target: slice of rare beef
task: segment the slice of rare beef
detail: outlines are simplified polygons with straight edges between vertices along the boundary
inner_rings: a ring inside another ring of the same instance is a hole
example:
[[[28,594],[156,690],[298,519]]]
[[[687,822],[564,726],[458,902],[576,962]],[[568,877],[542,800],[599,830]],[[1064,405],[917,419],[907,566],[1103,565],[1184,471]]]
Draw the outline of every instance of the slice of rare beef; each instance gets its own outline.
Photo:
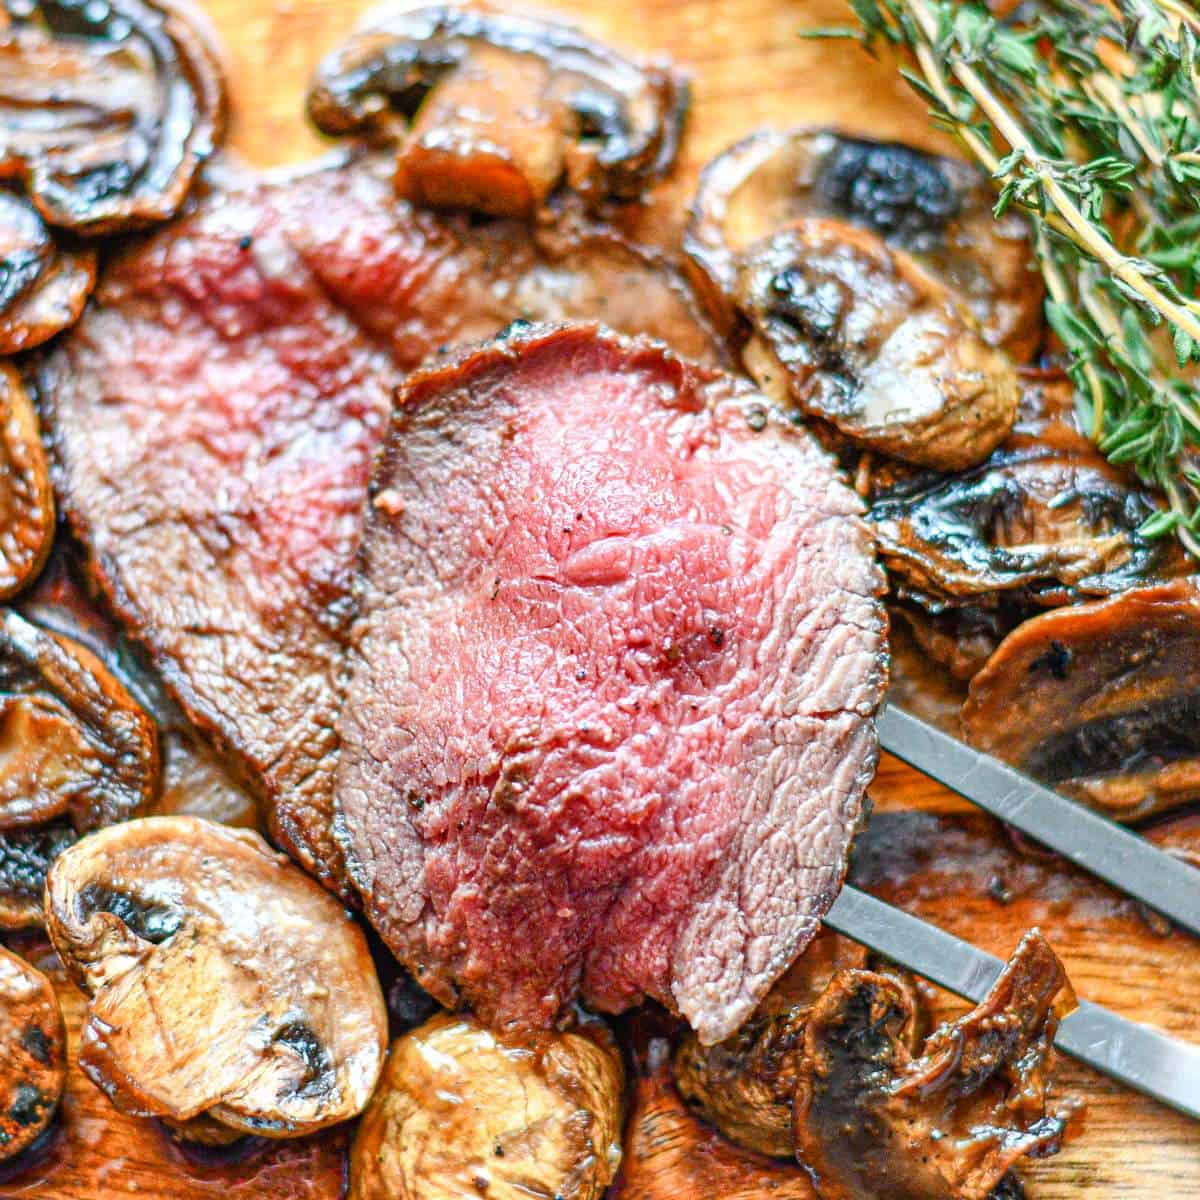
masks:
[[[538,327],[416,373],[403,384],[374,476],[363,541],[360,616],[342,718],[335,829],[369,917],[397,955],[443,1003],[468,1002],[490,1024],[548,1025],[578,996],[602,1011],[618,1011],[649,995],[685,1015],[706,1043],[728,1036],[815,933],[844,876],[846,852],[877,757],[873,719],[887,677],[881,577],[857,503],[809,435],[772,414],[749,384],[682,360],[647,340],[626,340],[591,326]]]
[[[89,550],[91,571],[123,621],[145,642],[184,709],[231,757],[265,804],[274,838],[323,881],[338,886],[341,860],[329,832],[338,684],[351,607],[350,587],[372,451],[383,429],[393,389],[406,371],[446,344],[488,336],[515,317],[590,316],[668,338],[687,352],[704,353],[710,344],[676,275],[652,256],[595,227],[534,233],[514,222],[476,222],[415,212],[363,166],[212,197],[192,216],[116,257],[81,322],[42,366],[37,380],[63,509]]]

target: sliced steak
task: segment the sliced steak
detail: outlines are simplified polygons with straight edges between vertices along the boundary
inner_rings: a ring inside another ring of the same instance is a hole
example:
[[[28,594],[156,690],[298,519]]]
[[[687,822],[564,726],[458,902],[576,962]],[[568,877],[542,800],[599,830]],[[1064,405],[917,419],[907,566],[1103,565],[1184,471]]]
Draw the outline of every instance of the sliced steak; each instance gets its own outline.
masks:
[[[730,1034],[814,934],[843,879],[846,852],[877,757],[873,716],[887,678],[881,578],[856,501],[809,435],[770,414],[758,392],[718,371],[685,363],[656,345],[577,326],[531,329],[412,376],[404,383],[374,477],[364,538],[360,620],[342,718],[336,830],[369,917],[396,954],[443,1003],[468,1002],[493,1025],[548,1025],[580,994],[592,1007],[616,1012],[649,995],[685,1015],[706,1043]]]
[[[447,343],[490,335],[514,317],[593,316],[673,339],[684,351],[704,353],[710,343],[674,274],[650,256],[594,228],[536,234],[512,222],[473,223],[415,213],[365,168],[347,168],[213,198],[194,215],[120,255],[110,266],[84,319],[41,368],[37,385],[56,461],[56,483],[63,508],[90,551],[91,570],[124,622],[146,643],[183,707],[232,757],[266,804],[273,836],[309,870],[336,885],[340,863],[329,830],[339,671],[351,608],[349,592],[371,453],[381,433],[393,390],[404,372]]]

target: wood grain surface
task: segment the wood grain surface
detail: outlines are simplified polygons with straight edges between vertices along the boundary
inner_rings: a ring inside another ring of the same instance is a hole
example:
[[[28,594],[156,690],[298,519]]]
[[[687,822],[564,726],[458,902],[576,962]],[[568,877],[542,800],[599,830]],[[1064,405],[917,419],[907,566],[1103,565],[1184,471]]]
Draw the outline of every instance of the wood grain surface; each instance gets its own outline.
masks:
[[[1200,1042],[1200,945],[1149,920],[1131,904],[1056,864],[1020,855],[988,820],[964,813],[963,803],[885,755],[872,793],[878,814],[859,857],[858,879],[870,889],[997,953],[1009,953],[1026,926],[1040,924],[1065,961],[1079,994]],[[763,124],[832,123],[877,137],[900,137],[934,148],[942,145],[928,128],[922,108],[891,71],[848,44],[799,40],[798,28],[845,20],[838,0],[580,0],[539,5],[630,51],[668,54],[692,75],[692,120],[678,177],[655,202],[655,217],[673,229],[702,164],[723,147]],[[74,1070],[61,1140],[41,1166],[0,1186],[0,1195],[47,1200],[85,1200],[133,1193],[147,1200],[199,1200],[216,1195],[332,1200],[342,1194],[342,1138],[273,1149],[266,1157],[229,1168],[200,1167],[186,1162],[155,1126],[115,1115],[105,1098]],[[313,64],[356,24],[368,5],[357,0],[201,0],[227,56],[232,102],[231,149],[245,161],[262,167],[304,161],[324,149],[302,116],[303,91]],[[1087,1107],[1061,1154],[1024,1171],[1034,1200],[1189,1200],[1200,1195],[1200,1127],[1072,1065],[1062,1071],[1063,1090],[1079,1095]],[[750,1173],[736,1189],[724,1175],[721,1195],[762,1196]],[[71,1026],[78,1026],[81,1001],[65,989]],[[809,1196],[799,1176],[777,1195]]]

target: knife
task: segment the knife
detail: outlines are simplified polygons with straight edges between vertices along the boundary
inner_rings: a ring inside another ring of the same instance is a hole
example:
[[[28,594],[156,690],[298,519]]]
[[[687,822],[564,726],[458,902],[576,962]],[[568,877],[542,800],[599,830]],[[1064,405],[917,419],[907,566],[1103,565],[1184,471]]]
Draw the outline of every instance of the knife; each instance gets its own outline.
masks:
[[[890,753],[1089,872],[1144,903],[1196,934],[1200,934],[1200,871],[1128,830],[1019,773],[1007,764],[970,747],[890,702],[877,720],[880,744]]]
[[[1078,1007],[1060,1022],[1055,1040],[1056,1047],[1097,1070],[1193,1118],[1200,1119],[1200,1048],[1119,1016],[1097,1004],[1080,999]],[[828,926],[922,976],[976,1003],[982,1001],[1003,969],[1003,961],[971,944],[846,884],[823,920]]]

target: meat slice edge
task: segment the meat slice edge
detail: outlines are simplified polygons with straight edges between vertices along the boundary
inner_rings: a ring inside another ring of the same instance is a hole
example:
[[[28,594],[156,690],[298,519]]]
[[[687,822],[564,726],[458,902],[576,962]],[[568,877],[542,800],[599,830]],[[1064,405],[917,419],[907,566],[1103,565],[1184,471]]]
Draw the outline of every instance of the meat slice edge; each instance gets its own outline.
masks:
[[[500,1027],[548,1025],[578,996],[602,1011],[619,1011],[649,996],[684,1014],[706,1042],[732,1031],[807,942],[837,891],[876,755],[873,718],[887,680],[882,580],[856,500],[809,436],[775,417],[749,385],[683,361],[656,345],[577,325],[529,330],[410,377],[403,386],[373,479],[362,552],[360,611],[341,719],[335,830],[370,919],[396,954],[444,1004],[465,1003]]]

